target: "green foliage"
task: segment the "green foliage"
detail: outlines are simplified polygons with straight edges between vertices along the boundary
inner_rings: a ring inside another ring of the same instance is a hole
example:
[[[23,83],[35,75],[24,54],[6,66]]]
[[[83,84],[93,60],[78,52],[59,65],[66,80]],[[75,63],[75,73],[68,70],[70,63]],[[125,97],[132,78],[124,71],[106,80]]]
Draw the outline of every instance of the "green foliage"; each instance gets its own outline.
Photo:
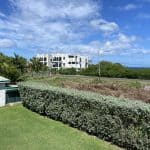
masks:
[[[13,82],[14,82],[18,80],[19,80],[19,79],[21,75],[20,73],[15,66],[6,64],[4,63],[0,68],[1,72],[0,75],[2,75],[3,77],[3,75],[9,79]]]
[[[42,64],[38,58],[32,57],[34,58],[30,59],[29,67],[32,73],[33,72],[39,73],[40,71],[44,72],[49,70],[49,69],[46,65]]]
[[[98,76],[98,65],[89,65],[89,67],[85,69],[82,69],[80,72],[81,75],[96,76]]]
[[[106,61],[102,61],[100,64],[100,68],[101,76],[104,77],[121,78],[139,79],[150,79],[150,69],[136,69],[128,68],[118,63],[114,63]],[[99,75],[98,72],[99,65],[97,64],[95,65],[88,65],[90,66],[86,69],[81,70],[80,74],[83,75],[93,76],[97,76]]]
[[[16,63],[20,61],[15,61],[15,58],[6,56],[1,53],[0,54],[0,75],[8,78],[12,81],[14,82],[20,80],[21,78],[21,74],[22,76],[21,70],[19,68],[22,63],[18,63],[18,64]],[[18,55],[17,56],[20,58]]]
[[[132,79],[134,78],[141,79],[150,79],[150,69],[147,68],[143,69],[136,69],[132,68],[134,69],[128,69],[127,77],[129,78],[133,78]]]
[[[27,72],[27,60],[25,58],[18,55],[14,53],[14,57],[12,57],[12,64],[14,64],[14,67],[15,65],[19,72],[20,71],[23,75],[23,73]]]
[[[78,71],[74,68],[60,68],[59,70],[55,68],[52,68],[51,71],[52,74],[56,74],[69,75],[77,75],[78,73]]]
[[[126,77],[126,71],[127,71],[125,67],[118,63],[112,64],[114,63],[103,61],[102,61],[100,65],[101,65],[101,72],[102,76],[107,77],[114,77],[119,78]]]
[[[141,102],[125,100],[112,97],[104,96],[94,93],[90,92],[86,92],[69,89],[65,89],[61,88],[48,86],[36,83],[37,82],[27,82],[19,85],[20,94],[23,101],[23,105],[28,108],[32,110],[41,114],[46,115],[53,119],[61,121],[79,129],[85,131],[102,139],[109,141],[125,148],[130,149],[141,150],[150,149],[150,105]]]
[[[138,88],[136,89],[142,88],[142,84],[140,82],[136,81],[134,83],[133,81],[130,85],[130,87],[133,87]]]
[[[76,75],[77,73],[76,69],[74,68],[61,68],[59,71],[60,74],[69,75]]]
[[[32,71],[39,72],[41,69],[42,71],[42,66],[43,66],[39,59],[38,59],[34,57],[31,59],[30,58],[31,66]]]
[[[54,74],[58,74],[59,72],[59,70],[55,68],[51,68],[51,73]]]

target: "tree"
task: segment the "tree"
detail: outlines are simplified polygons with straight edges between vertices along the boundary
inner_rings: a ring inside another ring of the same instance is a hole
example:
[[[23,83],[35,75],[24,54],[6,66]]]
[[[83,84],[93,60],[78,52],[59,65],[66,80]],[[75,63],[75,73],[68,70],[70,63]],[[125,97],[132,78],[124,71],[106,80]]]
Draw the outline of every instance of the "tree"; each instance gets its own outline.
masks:
[[[31,70],[37,72],[38,73],[41,69],[42,71],[42,64],[38,58],[32,57],[34,58],[30,59],[31,65],[30,63],[31,67]]]
[[[126,67],[125,67],[122,65],[118,63],[114,63],[106,61],[102,61],[101,64],[101,70],[102,76],[109,77],[113,77],[120,78],[125,77],[126,71]]]
[[[20,56],[15,53],[14,52],[14,57],[12,57],[12,62],[21,73],[21,74],[25,74],[23,73],[27,72],[27,61],[24,57]]]
[[[12,81],[14,82],[19,81],[25,79],[23,78],[22,78],[25,72],[26,72],[27,64],[27,60],[24,58],[16,54],[13,55],[15,55],[14,57],[10,57],[5,55],[1,53],[0,54],[0,75],[8,78]]]
[[[4,76],[4,77],[8,78],[13,82],[19,81],[20,79],[21,74],[20,73],[15,66],[7,63],[8,62],[4,62],[0,64],[0,75]]]

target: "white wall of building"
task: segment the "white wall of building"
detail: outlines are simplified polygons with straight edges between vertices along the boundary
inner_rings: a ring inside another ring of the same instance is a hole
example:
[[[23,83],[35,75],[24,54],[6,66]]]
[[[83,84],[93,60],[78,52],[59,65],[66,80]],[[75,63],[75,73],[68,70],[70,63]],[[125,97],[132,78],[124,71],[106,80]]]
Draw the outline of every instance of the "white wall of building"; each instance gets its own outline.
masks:
[[[83,69],[88,67],[89,62],[89,58],[84,56],[77,55],[61,54],[39,54],[38,53],[37,58],[39,58],[41,62],[49,67],[56,68],[70,68]]]
[[[37,58],[39,58],[41,62],[47,66],[51,65],[50,64],[50,58],[48,54],[37,54]]]
[[[0,90],[0,107],[5,106],[6,102],[6,91],[4,90]]]

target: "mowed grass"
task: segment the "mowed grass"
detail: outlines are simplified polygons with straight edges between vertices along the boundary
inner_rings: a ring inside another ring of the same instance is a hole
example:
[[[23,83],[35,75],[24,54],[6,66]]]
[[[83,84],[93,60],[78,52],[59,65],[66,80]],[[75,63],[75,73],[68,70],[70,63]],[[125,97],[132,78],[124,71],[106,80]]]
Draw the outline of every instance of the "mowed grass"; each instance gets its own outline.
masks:
[[[61,123],[42,116],[28,110],[21,105],[17,105],[17,106],[6,107],[0,108],[0,150],[117,150],[121,149],[119,148],[101,140],[100,140],[93,136],[90,136],[83,132],[79,131]]]

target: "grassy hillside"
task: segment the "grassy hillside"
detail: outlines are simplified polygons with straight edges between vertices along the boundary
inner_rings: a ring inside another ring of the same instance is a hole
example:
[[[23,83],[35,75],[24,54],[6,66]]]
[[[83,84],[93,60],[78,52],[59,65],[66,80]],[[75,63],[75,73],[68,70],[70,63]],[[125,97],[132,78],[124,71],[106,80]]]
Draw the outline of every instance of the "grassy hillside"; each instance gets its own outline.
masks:
[[[9,150],[43,150],[117,150],[121,149],[114,146],[113,146],[106,142],[100,140],[94,137],[88,135],[82,132],[62,124],[62,123],[54,121],[45,117],[43,117],[28,110],[24,108],[20,105],[17,106],[0,108],[0,149]]]
[[[33,81],[47,85],[57,86],[67,88],[72,88],[80,90],[97,92],[98,93],[105,95],[109,95],[117,97],[133,99],[137,99],[150,103],[150,80],[131,79],[113,78],[101,78],[99,81],[97,77],[80,76],[76,75],[69,76],[63,75],[58,75],[54,76],[46,78],[31,78],[28,80]]]

